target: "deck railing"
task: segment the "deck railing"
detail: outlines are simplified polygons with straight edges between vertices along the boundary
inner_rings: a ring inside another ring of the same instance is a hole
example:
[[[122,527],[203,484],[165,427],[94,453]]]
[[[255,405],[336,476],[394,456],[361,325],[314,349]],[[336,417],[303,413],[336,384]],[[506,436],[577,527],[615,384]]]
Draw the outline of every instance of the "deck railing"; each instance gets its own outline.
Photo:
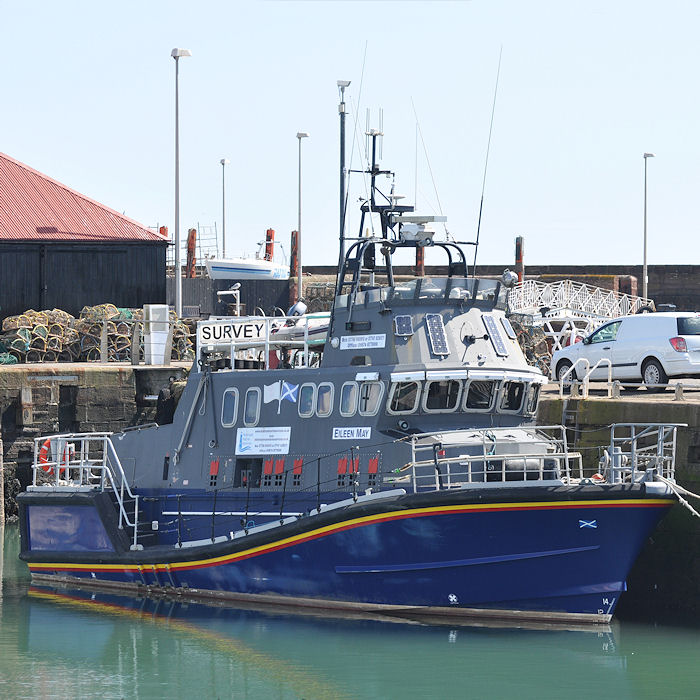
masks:
[[[437,434],[420,434],[411,437],[411,460],[397,471],[410,479],[414,491],[451,489],[496,482],[525,482],[561,480],[567,483],[584,478],[581,454],[568,449],[565,429],[561,426],[543,426],[535,429],[509,428],[497,428],[469,431],[454,431]],[[523,451],[515,451],[516,446]],[[395,478],[394,484],[401,480]]]
[[[672,481],[675,481],[675,456],[677,440],[677,429],[688,425],[683,423],[649,424],[620,423],[611,425],[610,444],[605,451],[600,463],[602,475],[612,483],[635,482],[653,480],[656,474]]]

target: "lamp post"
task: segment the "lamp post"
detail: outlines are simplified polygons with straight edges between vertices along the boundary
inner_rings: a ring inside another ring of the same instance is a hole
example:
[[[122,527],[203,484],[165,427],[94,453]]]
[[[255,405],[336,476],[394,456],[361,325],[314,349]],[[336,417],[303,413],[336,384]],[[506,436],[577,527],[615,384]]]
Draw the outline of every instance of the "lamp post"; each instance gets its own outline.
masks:
[[[302,139],[310,136],[305,132],[298,132],[296,136],[298,140],[298,216],[297,239],[297,257],[298,279],[297,302],[302,298],[302,252],[301,219],[301,197],[302,193],[301,186],[301,175],[302,171],[301,148]]]
[[[171,56],[174,58],[176,67],[175,74],[175,223],[175,310],[177,315],[181,317],[182,311],[182,291],[181,268],[180,233],[179,228],[179,95],[178,91],[179,85],[179,57],[188,57],[192,55],[190,49],[174,48],[171,52]]]
[[[340,120],[340,215],[339,220],[340,222],[339,269],[344,258],[344,241],[345,219],[345,117],[346,113],[345,96],[345,90],[351,83],[351,81],[345,80],[338,80],[337,84],[340,94],[340,101],[338,109]]]
[[[643,226],[644,230],[643,235],[643,289],[642,294],[643,298],[647,299],[648,287],[647,251],[647,159],[651,157],[655,157],[655,154],[646,152],[643,154],[644,162],[644,209]]]
[[[226,242],[225,235],[226,234],[225,221],[225,166],[231,162],[227,159],[223,158],[219,161],[222,166],[222,257],[225,258],[226,256]]]

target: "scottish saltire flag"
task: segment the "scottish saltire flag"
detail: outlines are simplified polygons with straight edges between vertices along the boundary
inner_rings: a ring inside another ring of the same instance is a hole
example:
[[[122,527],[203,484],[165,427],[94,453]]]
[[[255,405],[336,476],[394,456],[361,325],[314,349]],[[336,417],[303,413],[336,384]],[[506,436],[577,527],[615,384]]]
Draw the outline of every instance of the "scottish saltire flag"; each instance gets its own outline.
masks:
[[[275,400],[280,401],[281,394],[280,393],[281,381],[278,381],[270,385],[264,385],[263,402],[265,403],[269,403]]]
[[[281,389],[280,400],[287,400],[296,403],[297,399],[299,385],[295,385],[282,380],[282,385]]]

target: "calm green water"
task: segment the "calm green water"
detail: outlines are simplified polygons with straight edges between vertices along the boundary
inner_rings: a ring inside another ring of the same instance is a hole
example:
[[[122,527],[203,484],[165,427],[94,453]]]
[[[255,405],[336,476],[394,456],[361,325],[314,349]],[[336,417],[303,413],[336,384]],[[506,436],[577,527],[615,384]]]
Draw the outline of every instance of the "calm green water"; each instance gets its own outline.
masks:
[[[558,698],[596,700],[603,698],[700,698],[700,630],[619,623],[603,631],[554,631],[437,626],[358,620],[321,619],[84,593],[75,590],[31,589],[26,567],[17,559],[19,541],[17,528],[5,529],[3,580],[0,601],[0,698],[238,698],[248,700],[311,698]]]

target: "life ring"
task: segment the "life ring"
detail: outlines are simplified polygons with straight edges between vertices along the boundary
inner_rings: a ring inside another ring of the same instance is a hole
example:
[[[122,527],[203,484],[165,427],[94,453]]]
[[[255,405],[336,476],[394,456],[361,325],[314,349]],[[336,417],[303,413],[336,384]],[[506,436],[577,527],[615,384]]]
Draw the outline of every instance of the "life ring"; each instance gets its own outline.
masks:
[[[53,467],[49,463],[49,459],[51,440],[47,439],[43,443],[38,455],[38,462],[42,469],[49,474],[53,474]]]

